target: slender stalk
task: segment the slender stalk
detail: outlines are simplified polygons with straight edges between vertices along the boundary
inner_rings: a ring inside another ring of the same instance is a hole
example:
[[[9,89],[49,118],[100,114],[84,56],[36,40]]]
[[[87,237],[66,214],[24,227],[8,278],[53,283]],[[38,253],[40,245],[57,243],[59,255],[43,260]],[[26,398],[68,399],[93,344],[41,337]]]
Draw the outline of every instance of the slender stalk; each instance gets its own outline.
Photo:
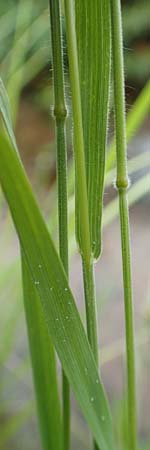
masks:
[[[83,269],[84,289],[85,301],[86,313],[87,335],[97,366],[99,366],[98,347],[98,343],[97,322],[97,315],[96,300],[95,285],[94,272],[93,261],[89,264],[85,263],[83,257],[82,260]],[[98,448],[96,441],[93,442],[94,450],[99,450],[99,446]]]
[[[80,90],[79,73],[78,62],[77,47],[75,26],[74,11],[74,2],[71,0],[64,0],[65,8],[66,28],[68,48],[69,64],[70,80],[72,96],[73,121],[74,127],[74,139],[75,161],[76,179],[77,185],[78,205],[79,209],[79,213],[82,219],[80,232],[81,236],[81,247],[80,249],[86,263],[89,265],[91,257],[90,240],[89,222],[88,211],[87,188],[86,182],[85,159],[84,151],[83,128],[82,120],[81,101]]]
[[[85,298],[86,314],[87,328],[87,332],[88,338],[97,364],[98,366],[98,347],[97,328],[97,316],[96,305],[95,284],[94,275],[93,264],[92,262],[89,266],[85,264],[83,259],[83,272],[84,282]]]
[[[67,275],[68,277],[68,228],[67,205],[67,165],[66,146],[65,123],[67,112],[65,101],[63,67],[62,44],[62,36],[60,14],[60,9],[59,0],[50,0],[50,16],[51,24],[52,46],[53,61],[54,83],[54,95],[55,99],[54,114],[56,122],[57,148],[57,172],[58,194],[58,205],[59,227],[59,251],[62,262]],[[63,450],[69,450],[70,446],[70,401],[69,384],[64,372],[62,370],[62,381],[63,403]]]
[[[120,4],[120,0],[111,0],[112,35],[113,64],[114,76],[114,88],[115,110],[116,138],[117,170],[117,177],[116,184],[119,194],[120,220],[123,270],[124,294],[125,315],[126,333],[127,374],[128,402],[128,430],[129,450],[136,450],[137,446],[136,439],[136,411],[135,378],[135,367],[134,332],[133,315],[132,284],[131,261],[130,236],[128,204],[127,191],[129,184],[127,171],[126,148],[126,131],[125,114],[124,81],[123,51],[122,38],[121,8]]]
[[[74,141],[75,159],[76,181],[76,188],[78,200],[78,204],[80,219],[80,240],[79,244],[82,257],[84,283],[85,299],[86,310],[87,332],[89,341],[97,364],[98,364],[98,353],[97,330],[95,291],[93,271],[93,264],[91,256],[91,250],[90,235],[89,222],[88,207],[87,188],[85,162],[84,146],[81,101],[79,75],[78,60],[76,36],[74,12],[74,4],[72,0],[64,0],[65,8],[66,28],[68,48],[70,79],[72,98],[73,120],[74,126]],[[98,448],[96,443],[94,443],[95,450]]]

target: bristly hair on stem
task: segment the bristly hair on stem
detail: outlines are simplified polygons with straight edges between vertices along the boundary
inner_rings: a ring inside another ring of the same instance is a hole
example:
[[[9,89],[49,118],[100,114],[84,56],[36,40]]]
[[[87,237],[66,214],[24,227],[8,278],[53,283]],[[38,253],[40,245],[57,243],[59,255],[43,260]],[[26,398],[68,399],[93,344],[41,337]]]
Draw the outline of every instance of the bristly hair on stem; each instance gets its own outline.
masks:
[[[59,230],[59,252],[65,271],[68,277],[68,224],[67,201],[67,159],[66,140],[65,123],[67,114],[67,110],[65,102],[64,83],[63,61],[62,48],[62,36],[59,0],[55,0],[55,2],[49,0],[50,6],[50,17],[51,25],[52,47],[53,63],[54,85],[54,99],[55,103],[54,108],[54,114],[56,122],[57,153],[57,175],[58,197],[58,208]],[[63,450],[69,450],[70,446],[70,404],[69,383],[63,370],[62,373],[62,381],[63,403]]]
[[[125,317],[126,333],[126,344],[127,366],[127,380],[128,402],[128,434],[129,450],[137,450],[136,411],[135,376],[135,363],[134,334],[132,281],[131,260],[130,235],[128,201],[127,191],[129,184],[127,169],[126,140],[125,104],[124,70],[123,61],[122,29],[120,0],[111,0],[112,39],[113,67],[114,89],[115,115],[116,141],[117,173],[116,186],[118,190],[119,194],[120,224],[121,234],[122,256],[123,272],[124,294]]]

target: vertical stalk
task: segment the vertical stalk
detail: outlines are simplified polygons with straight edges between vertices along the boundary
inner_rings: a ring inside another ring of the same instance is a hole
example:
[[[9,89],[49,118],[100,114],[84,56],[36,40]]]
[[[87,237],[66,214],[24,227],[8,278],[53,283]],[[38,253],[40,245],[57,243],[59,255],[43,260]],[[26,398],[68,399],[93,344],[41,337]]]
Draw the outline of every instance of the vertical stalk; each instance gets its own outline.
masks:
[[[120,0],[111,0],[112,37],[113,64],[114,78],[115,119],[116,133],[117,176],[116,185],[119,195],[120,221],[123,271],[124,293],[125,316],[126,334],[127,375],[128,403],[128,430],[129,450],[136,450],[137,446],[136,439],[136,411],[135,378],[135,367],[134,334],[133,311],[132,288],[131,257],[129,217],[127,191],[129,184],[127,170],[126,145],[125,100],[123,55],[122,34],[121,11]]]
[[[89,222],[88,211],[87,188],[86,181],[85,158],[84,151],[83,128],[82,120],[81,101],[80,90],[79,73],[78,62],[77,47],[75,26],[74,11],[74,4],[73,0],[64,0],[65,7],[66,29],[68,49],[69,65],[70,79],[72,98],[73,119],[74,129],[74,140],[75,162],[78,201],[79,213],[82,216],[80,233],[81,237],[81,244],[80,249],[83,257],[87,265],[89,265],[91,257],[90,240]]]
[[[97,366],[99,366],[98,349],[97,317],[96,298],[95,288],[94,269],[92,260],[89,264],[85,263],[83,256],[82,258],[83,274],[84,286],[85,304],[86,310],[86,314],[87,334],[88,338]],[[96,441],[93,442],[94,450],[99,450],[99,446],[98,448]]]
[[[97,327],[97,321],[96,300],[95,289],[94,270],[92,261],[90,265],[86,265],[83,259],[83,275],[84,281],[85,301],[86,311],[87,331],[88,339],[90,343],[97,365],[98,367],[98,346]]]
[[[51,25],[52,47],[54,80],[54,95],[55,101],[54,110],[54,114],[56,122],[57,148],[57,172],[58,194],[58,205],[59,227],[59,247],[60,257],[67,275],[68,277],[68,228],[67,205],[67,165],[66,146],[65,123],[67,112],[65,101],[64,86],[63,64],[62,47],[62,35],[60,13],[60,7],[59,0],[49,0],[50,6],[50,17]],[[70,446],[70,399],[69,384],[64,372],[62,370],[62,381],[63,403],[63,450],[69,450]]]
[[[74,2],[71,0],[64,0],[65,7],[66,29],[68,49],[69,64],[70,80],[72,96],[73,123],[74,125],[74,143],[75,159],[76,181],[76,188],[78,199],[78,204],[80,219],[80,249],[82,257],[84,283],[85,299],[86,310],[87,332],[89,341],[97,364],[98,364],[98,348],[97,335],[96,312],[95,291],[93,271],[93,264],[91,256],[90,230],[89,227],[88,202],[85,163],[82,115],[81,105],[80,86],[79,77],[78,58],[76,36],[74,12]],[[97,449],[97,444],[94,442],[95,449]]]

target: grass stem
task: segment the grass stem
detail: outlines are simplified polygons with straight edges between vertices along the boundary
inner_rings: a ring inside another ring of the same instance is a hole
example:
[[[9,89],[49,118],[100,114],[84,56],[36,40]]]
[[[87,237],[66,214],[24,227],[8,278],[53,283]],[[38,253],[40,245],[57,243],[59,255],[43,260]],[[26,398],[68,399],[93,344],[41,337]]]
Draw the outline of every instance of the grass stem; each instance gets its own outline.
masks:
[[[84,259],[82,259],[83,268],[84,290],[85,300],[86,314],[87,334],[88,338],[97,366],[99,366],[98,347],[97,321],[96,295],[95,290],[95,286],[94,271],[93,262],[91,262],[88,266],[84,261]],[[93,444],[94,446],[94,450],[98,450],[99,448],[94,440]]]
[[[97,365],[98,363],[98,346],[97,335],[95,291],[93,271],[93,264],[91,256],[91,248],[89,223],[88,206],[87,187],[85,163],[84,142],[81,103],[80,86],[79,75],[78,58],[76,36],[73,0],[65,0],[65,7],[66,27],[68,50],[69,62],[70,80],[72,96],[73,121],[74,125],[74,142],[75,160],[76,182],[76,195],[77,201],[76,215],[79,214],[80,218],[80,229],[78,239],[79,246],[82,257],[84,285],[85,299],[86,310],[87,330],[88,337]],[[94,443],[95,450],[98,449],[97,444]]]
[[[50,14],[51,24],[52,46],[53,61],[54,83],[54,95],[55,101],[54,110],[54,114],[56,122],[57,150],[57,173],[58,195],[58,205],[59,227],[59,251],[62,262],[67,275],[68,277],[68,225],[67,202],[67,166],[66,143],[65,124],[67,112],[65,101],[64,84],[63,66],[62,43],[61,21],[60,16],[60,7],[59,0],[54,1],[50,0]],[[62,381],[63,403],[63,450],[69,450],[70,446],[70,401],[69,384],[64,372],[62,370]]]
[[[91,256],[90,239],[89,223],[88,210],[87,187],[86,178],[85,159],[84,148],[83,129],[82,116],[81,104],[80,85],[79,76],[78,59],[74,13],[74,2],[71,0],[64,0],[65,7],[66,29],[68,50],[70,79],[72,98],[73,119],[74,129],[74,142],[75,160],[76,182],[76,187],[78,202],[78,212],[82,218],[81,223],[80,236],[80,240],[79,245],[81,253],[87,265],[90,263]]]
[[[121,9],[120,0],[111,0],[112,37],[113,63],[114,89],[115,111],[116,143],[117,167],[117,175],[116,184],[119,194],[120,222],[121,233],[122,255],[123,271],[124,293],[125,316],[126,334],[127,375],[128,401],[128,432],[129,450],[136,450],[137,446],[136,442],[137,438],[136,423],[136,406],[135,383],[135,365],[134,334],[133,311],[132,286],[131,259],[130,234],[128,204],[127,190],[129,185],[127,169],[126,146],[126,133],[125,110],[125,101],[124,74],[123,55],[122,32]]]
[[[83,260],[83,271],[84,283],[85,301],[86,311],[87,331],[88,339],[90,343],[97,365],[98,365],[98,346],[97,327],[97,318],[95,289],[95,283],[94,276],[93,263],[90,263],[90,265],[86,265]]]

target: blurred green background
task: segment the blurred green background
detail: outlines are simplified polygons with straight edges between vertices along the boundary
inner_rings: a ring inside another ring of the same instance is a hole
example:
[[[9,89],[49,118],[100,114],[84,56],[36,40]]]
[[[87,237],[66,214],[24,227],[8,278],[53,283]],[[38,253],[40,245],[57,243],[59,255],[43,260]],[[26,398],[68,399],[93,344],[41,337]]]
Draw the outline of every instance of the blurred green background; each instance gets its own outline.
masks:
[[[55,130],[52,112],[53,100],[51,52],[48,0],[1,0],[0,9],[0,66],[1,76],[8,93],[16,136],[22,159],[56,244],[58,243],[57,232],[55,144]],[[18,245],[14,229],[2,193],[0,192],[0,325],[1,332],[0,351],[0,450],[41,450],[36,415],[22,297],[21,280]],[[150,188],[149,119],[147,112],[150,108],[150,92],[147,88],[144,100],[145,109],[138,124],[132,120],[132,131],[128,151],[130,176],[132,183],[130,197],[131,234],[133,249],[133,274],[135,298],[137,375],[139,450],[148,450],[150,446],[149,417],[149,393],[150,359],[148,350],[150,341],[149,331],[150,313],[149,259],[150,249],[149,231],[150,205],[148,193]],[[126,393],[124,389],[124,324],[121,276],[121,261],[118,216],[118,208],[115,191],[112,185],[114,174],[113,170],[107,173],[104,200],[104,231],[103,254],[96,267],[97,294],[102,376],[111,402],[115,431],[119,450],[127,450],[126,437],[125,404]],[[149,25],[150,9],[149,0],[122,1],[126,89],[126,110],[131,113],[133,104],[149,79],[150,69],[150,29]],[[72,125],[71,118],[71,107],[65,34],[65,27],[63,36],[66,98],[69,113],[67,125],[68,143],[69,189],[69,216],[71,283],[84,321],[83,289],[82,285],[80,260],[78,255],[74,238],[74,187],[72,149],[70,134]],[[85,450],[89,448],[86,426],[73,397],[73,405],[72,424],[72,449]],[[110,113],[109,143],[113,138],[113,121]]]

